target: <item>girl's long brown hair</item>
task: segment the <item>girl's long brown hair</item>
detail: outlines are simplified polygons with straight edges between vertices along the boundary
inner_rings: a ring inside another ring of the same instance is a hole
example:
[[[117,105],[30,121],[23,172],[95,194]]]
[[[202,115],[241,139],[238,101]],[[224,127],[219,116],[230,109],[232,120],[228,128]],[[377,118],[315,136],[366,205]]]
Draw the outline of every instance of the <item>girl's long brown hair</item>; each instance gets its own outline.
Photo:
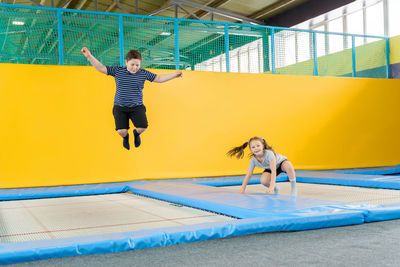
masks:
[[[275,152],[272,147],[268,145],[265,139],[260,137],[252,137],[246,142],[240,146],[235,147],[228,151],[227,154],[228,156],[232,157],[234,156],[239,159],[242,158],[243,158],[244,152],[244,150],[251,142],[256,140],[261,142],[263,144],[264,148],[264,150],[270,150],[275,153]],[[250,153],[249,157],[255,156],[253,154],[253,153]]]

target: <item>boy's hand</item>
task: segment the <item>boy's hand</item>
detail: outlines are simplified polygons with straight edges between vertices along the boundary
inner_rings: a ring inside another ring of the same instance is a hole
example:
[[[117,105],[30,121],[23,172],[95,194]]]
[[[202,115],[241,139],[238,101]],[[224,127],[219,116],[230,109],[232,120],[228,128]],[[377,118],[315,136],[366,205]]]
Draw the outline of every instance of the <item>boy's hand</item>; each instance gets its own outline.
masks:
[[[182,71],[178,71],[177,73],[176,71],[176,77],[178,78],[179,77],[183,77],[183,72]]]
[[[83,47],[81,50],[81,51],[86,58],[88,58],[91,54],[89,50],[87,49],[89,48]]]

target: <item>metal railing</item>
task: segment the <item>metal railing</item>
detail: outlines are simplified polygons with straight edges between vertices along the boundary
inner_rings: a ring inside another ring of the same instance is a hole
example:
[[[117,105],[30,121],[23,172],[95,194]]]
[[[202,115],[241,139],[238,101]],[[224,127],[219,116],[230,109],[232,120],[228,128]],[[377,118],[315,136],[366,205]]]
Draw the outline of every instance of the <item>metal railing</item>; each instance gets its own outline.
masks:
[[[300,75],[361,77],[388,78],[390,74],[389,49],[389,38],[385,37],[294,29],[288,28],[197,20],[76,10],[55,8],[0,4],[0,63],[78,65],[89,65],[79,50],[86,45],[96,57],[106,65],[124,65],[125,54],[131,49],[140,50],[143,58],[142,66],[149,68],[202,70],[236,72],[249,72]]]

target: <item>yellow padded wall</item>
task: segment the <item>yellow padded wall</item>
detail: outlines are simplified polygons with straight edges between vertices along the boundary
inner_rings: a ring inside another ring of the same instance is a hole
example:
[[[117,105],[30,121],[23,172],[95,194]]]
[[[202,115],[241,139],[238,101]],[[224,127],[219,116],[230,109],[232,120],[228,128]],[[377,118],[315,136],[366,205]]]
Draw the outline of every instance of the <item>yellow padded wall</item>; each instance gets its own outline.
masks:
[[[240,145],[254,135],[263,136],[280,153],[287,156],[297,169],[325,169],[381,166],[400,164],[400,104],[400,80],[342,78],[203,72],[186,71],[183,78],[160,84],[146,82],[144,96],[150,128],[142,135],[142,146],[128,151],[122,148],[122,138],[116,134],[112,113],[115,84],[113,78],[99,73],[92,67],[0,64],[0,188],[13,188],[111,182],[151,178],[169,178],[243,174],[247,171],[248,159],[239,160],[227,158],[224,154],[233,146]],[[159,74],[172,72],[167,70],[152,70]]]

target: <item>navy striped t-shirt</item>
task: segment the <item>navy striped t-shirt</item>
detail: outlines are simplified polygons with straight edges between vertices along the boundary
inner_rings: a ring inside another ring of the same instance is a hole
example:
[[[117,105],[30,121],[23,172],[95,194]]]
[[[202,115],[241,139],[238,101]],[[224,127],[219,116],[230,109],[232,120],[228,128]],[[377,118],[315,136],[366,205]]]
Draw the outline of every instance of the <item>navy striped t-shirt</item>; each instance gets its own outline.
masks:
[[[133,74],[128,71],[126,67],[114,66],[106,66],[107,70],[107,75],[114,76],[116,84],[116,90],[114,102],[114,105],[125,107],[131,107],[141,105],[143,105],[143,92],[144,84],[146,80],[153,82],[157,75],[149,71],[143,69],[139,69],[136,73]]]

